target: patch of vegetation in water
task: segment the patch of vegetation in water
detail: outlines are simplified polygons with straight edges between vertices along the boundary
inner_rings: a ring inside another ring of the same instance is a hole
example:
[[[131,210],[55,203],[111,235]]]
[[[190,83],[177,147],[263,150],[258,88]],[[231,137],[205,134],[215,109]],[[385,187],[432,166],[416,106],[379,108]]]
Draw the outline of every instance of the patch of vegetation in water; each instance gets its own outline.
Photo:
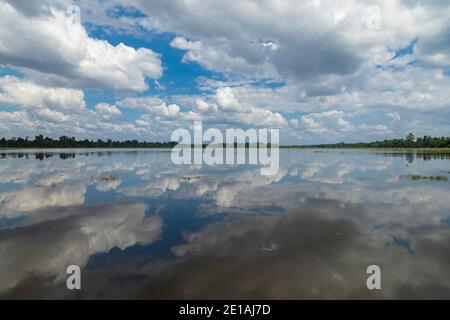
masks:
[[[104,175],[100,177],[100,180],[105,181],[115,181],[120,179],[120,177],[116,176],[108,175]]]
[[[412,174],[414,175],[409,175],[401,176],[401,178],[409,179],[413,181],[427,180],[434,181],[444,182],[448,181],[448,177],[439,175],[435,176],[424,176],[416,174]]]
[[[205,178],[205,176],[199,175],[195,176],[183,176],[182,179],[186,181],[197,180]]]

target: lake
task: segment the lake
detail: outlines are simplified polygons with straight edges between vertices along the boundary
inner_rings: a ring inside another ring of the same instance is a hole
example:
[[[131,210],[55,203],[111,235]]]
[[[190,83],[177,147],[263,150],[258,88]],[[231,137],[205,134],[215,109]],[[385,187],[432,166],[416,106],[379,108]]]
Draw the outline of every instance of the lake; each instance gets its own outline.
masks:
[[[0,151],[0,298],[83,299],[217,299],[221,298],[242,299],[405,299],[450,298],[450,181],[450,154],[414,153],[356,150],[280,150],[280,170],[274,176],[261,176],[258,165],[185,166],[172,164],[169,150],[23,150]],[[81,290],[67,290],[68,265],[81,267]],[[367,267],[371,265],[379,266],[381,271],[381,290],[369,290]]]

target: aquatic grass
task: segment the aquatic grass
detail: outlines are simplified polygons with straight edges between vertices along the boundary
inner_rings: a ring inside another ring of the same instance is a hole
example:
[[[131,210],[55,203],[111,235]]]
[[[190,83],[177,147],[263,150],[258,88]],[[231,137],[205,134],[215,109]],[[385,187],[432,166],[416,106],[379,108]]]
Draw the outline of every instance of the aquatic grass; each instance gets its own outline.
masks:
[[[108,175],[104,175],[100,177],[100,180],[105,181],[115,181],[120,179],[120,177],[116,176]]]
[[[197,180],[199,180],[205,178],[205,176],[199,175],[195,176],[183,176],[182,179],[186,181]]]
[[[417,181],[426,180],[435,181],[444,182],[448,181],[448,177],[439,175],[435,176],[424,176],[416,174],[411,174],[413,175],[405,175],[400,177],[402,178],[409,179],[413,181]]]

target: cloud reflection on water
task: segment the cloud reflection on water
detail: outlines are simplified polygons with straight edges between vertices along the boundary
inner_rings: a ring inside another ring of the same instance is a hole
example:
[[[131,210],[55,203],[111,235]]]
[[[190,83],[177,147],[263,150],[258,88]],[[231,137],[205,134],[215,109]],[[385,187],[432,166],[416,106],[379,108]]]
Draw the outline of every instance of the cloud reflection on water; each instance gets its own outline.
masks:
[[[200,168],[175,166],[170,163],[170,153],[154,151],[105,153],[40,159],[6,157],[0,160],[0,223],[0,256],[0,297],[89,298],[406,298],[450,298],[450,202],[450,184],[397,179],[400,175],[417,172],[435,174],[447,170],[447,158],[404,157],[362,152],[319,152],[287,150],[281,153],[281,168],[276,176],[260,176],[258,168],[245,166]],[[64,289],[65,267],[71,263],[83,266],[84,291],[75,296]],[[383,273],[382,292],[372,292],[365,288],[366,267],[371,264],[380,265]],[[119,260],[113,250],[121,251]]]

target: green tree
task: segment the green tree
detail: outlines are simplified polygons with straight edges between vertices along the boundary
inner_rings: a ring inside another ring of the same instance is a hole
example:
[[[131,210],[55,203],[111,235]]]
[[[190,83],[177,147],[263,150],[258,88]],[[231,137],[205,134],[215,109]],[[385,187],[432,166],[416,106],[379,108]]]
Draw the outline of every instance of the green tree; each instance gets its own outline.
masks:
[[[410,132],[406,137],[406,140],[409,142],[414,142],[415,140],[415,136],[414,134]]]

